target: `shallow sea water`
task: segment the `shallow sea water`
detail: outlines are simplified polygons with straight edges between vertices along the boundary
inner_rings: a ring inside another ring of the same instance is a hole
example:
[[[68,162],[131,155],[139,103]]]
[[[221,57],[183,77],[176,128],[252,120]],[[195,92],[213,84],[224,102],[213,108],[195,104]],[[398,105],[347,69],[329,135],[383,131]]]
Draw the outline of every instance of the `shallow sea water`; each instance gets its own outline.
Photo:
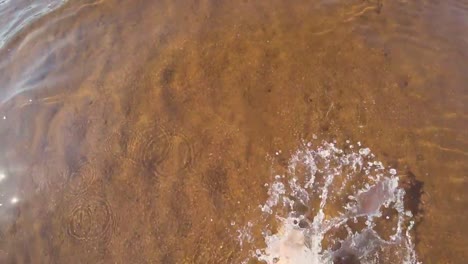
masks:
[[[0,1],[0,263],[296,263],[465,263],[468,256],[467,169],[468,0],[407,0],[223,1],[137,1],[52,1]]]

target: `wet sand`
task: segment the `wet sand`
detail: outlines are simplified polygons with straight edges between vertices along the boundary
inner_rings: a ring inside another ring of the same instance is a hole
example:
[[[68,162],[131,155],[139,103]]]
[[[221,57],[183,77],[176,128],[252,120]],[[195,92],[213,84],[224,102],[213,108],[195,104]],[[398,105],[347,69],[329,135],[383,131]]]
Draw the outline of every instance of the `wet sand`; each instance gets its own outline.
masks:
[[[268,198],[265,183],[272,182],[271,165],[286,167],[289,158],[305,140],[335,140],[343,146],[348,139],[368,146],[383,163],[396,169],[403,180],[417,182],[405,187],[419,217],[414,230],[417,256],[424,263],[464,263],[468,244],[466,176],[467,136],[466,132],[468,68],[468,1],[267,1],[102,1],[71,2],[32,23],[0,50],[0,134],[0,167],[6,177],[0,184],[0,262],[5,263],[239,263],[249,256],[249,250],[241,247],[236,238],[238,228],[257,216],[259,206]]]

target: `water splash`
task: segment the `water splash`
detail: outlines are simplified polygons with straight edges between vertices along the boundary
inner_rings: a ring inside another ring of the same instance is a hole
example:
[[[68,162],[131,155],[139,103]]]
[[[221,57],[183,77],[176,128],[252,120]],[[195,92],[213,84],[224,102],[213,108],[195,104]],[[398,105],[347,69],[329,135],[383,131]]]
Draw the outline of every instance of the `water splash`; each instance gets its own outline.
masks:
[[[239,240],[242,248],[257,248],[252,251],[252,257],[269,264],[273,263],[290,264],[349,263],[418,263],[411,235],[414,224],[413,213],[405,208],[404,200],[405,190],[399,185],[399,177],[395,169],[385,168],[382,162],[378,161],[368,148],[350,145],[343,149],[338,148],[335,143],[323,142],[314,149],[311,143],[307,143],[293,154],[289,160],[288,167],[284,172],[276,175],[274,181],[269,185],[268,198],[264,204],[260,206],[262,217],[239,230]],[[251,237],[244,234],[247,229],[250,234],[258,231],[264,236],[261,245]]]

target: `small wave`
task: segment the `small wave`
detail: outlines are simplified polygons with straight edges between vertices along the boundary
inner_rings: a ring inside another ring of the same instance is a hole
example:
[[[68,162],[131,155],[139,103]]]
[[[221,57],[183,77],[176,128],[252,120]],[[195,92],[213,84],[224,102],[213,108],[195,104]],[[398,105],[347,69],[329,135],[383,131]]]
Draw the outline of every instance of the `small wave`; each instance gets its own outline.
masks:
[[[77,58],[83,54],[76,49],[84,46],[84,39],[80,37],[76,30],[66,28],[67,22],[71,20],[78,14],[101,3],[102,1],[74,4],[55,14],[51,13],[64,5],[65,1],[52,0],[47,2],[36,3],[31,5],[16,3],[4,8],[0,7],[0,25],[7,25],[0,28],[0,79],[2,83],[2,88],[0,92],[0,104],[7,102],[21,93],[39,88],[53,89],[53,87],[62,87],[74,80],[86,75],[85,73],[73,74],[72,67],[90,69],[77,63]],[[20,24],[10,26],[11,20],[16,20],[15,16],[20,16],[24,10],[37,10],[30,14]],[[46,15],[45,19],[39,19]],[[85,65],[88,61],[82,61]]]
[[[4,0],[0,2],[0,25],[2,25],[0,28],[0,49],[19,32],[24,28],[39,18],[53,11],[64,4],[67,0],[46,0],[30,2],[32,1],[18,1]]]

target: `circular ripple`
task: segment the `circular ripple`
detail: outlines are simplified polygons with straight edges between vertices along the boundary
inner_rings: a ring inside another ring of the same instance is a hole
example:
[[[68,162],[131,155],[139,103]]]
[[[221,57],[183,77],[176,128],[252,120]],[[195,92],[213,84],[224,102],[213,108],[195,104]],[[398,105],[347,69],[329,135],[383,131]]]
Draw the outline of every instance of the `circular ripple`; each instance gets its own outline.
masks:
[[[67,230],[69,235],[78,240],[94,240],[103,239],[110,235],[113,224],[113,216],[110,205],[103,198],[97,197],[90,197],[87,199],[82,199],[76,202],[71,211],[68,217],[67,224],[68,222]]]
[[[77,195],[86,193],[95,182],[97,178],[98,173],[98,169],[93,165],[89,163],[85,163],[79,168],[77,172],[72,173],[69,184],[69,188],[71,193]]]
[[[128,140],[129,136],[125,133],[119,132],[113,132],[104,139],[104,145],[102,149],[105,157],[110,157],[115,159],[126,158],[128,155],[128,149],[127,151],[128,145]]]
[[[134,132],[129,140],[127,148],[129,158],[135,162],[151,168],[156,167],[167,158],[169,151],[171,147],[169,137],[169,135],[164,128],[158,126],[154,126],[140,131]]]
[[[193,155],[193,151],[192,146],[190,142],[184,135],[180,134],[174,134],[169,136],[170,145],[170,149],[169,149],[165,159],[160,162],[155,171],[159,174],[174,174],[187,169],[192,166]]]
[[[175,132],[169,132],[165,127],[158,125],[151,125],[142,129],[138,129],[125,133],[114,133],[108,138],[104,148],[105,152],[110,154],[113,158],[124,158],[129,160],[135,164],[144,168],[158,175],[177,173],[190,167],[192,163],[193,155],[192,145],[188,139],[182,134]]]

